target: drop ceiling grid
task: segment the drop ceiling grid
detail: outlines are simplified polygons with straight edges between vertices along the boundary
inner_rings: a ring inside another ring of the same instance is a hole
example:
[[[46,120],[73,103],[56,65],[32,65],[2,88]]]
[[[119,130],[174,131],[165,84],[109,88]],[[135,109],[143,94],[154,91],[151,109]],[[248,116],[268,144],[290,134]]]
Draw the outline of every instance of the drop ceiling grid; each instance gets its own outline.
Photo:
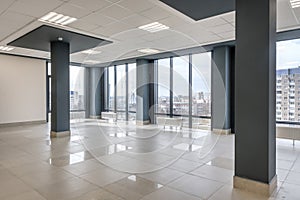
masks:
[[[108,46],[104,46],[100,48],[103,52],[103,58],[107,59],[112,58],[114,53],[127,55],[128,54],[133,55],[134,53],[126,53],[126,49],[138,49],[142,47],[149,47],[170,50],[174,50],[184,46],[188,46],[193,45],[188,42],[190,37],[198,43],[211,43],[225,39],[234,39],[235,31],[235,12],[228,13],[215,17],[196,22],[176,14],[166,6],[160,6],[159,0],[88,0],[84,1],[80,0],[70,0],[66,1],[62,0],[2,0],[0,11],[0,27],[6,26],[5,30],[1,29],[0,36],[0,40],[22,28],[25,24],[35,20],[51,11],[53,11],[78,18],[78,21],[68,25],[73,28],[98,35],[100,37],[106,36],[115,40],[115,43]],[[289,0],[278,0],[278,20],[279,28],[289,27],[292,28],[299,25],[297,20],[300,20],[300,9],[296,9],[292,10],[289,4]],[[137,29],[137,27],[154,21],[158,21],[170,27],[170,30],[161,32],[157,34],[153,34]],[[5,22],[5,13],[7,16],[10,12],[10,20],[15,22],[13,26]],[[16,53],[29,52],[22,49],[14,49]],[[182,39],[169,31],[176,32],[186,38]],[[35,50],[29,53],[40,55]],[[74,58],[79,57],[75,55]]]

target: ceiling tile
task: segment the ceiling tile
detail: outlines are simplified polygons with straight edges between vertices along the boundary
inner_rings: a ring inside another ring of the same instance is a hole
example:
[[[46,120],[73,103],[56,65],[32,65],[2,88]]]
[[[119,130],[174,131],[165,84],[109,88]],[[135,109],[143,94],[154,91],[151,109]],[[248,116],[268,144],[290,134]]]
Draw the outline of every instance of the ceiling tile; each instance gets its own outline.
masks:
[[[77,18],[80,18],[87,15],[91,13],[91,11],[85,8],[74,4],[68,3],[65,4],[54,10],[56,12],[65,15]]]
[[[234,30],[234,27],[230,24],[224,24],[222,25],[211,27],[208,28],[209,31],[219,34],[218,33],[226,32]]]
[[[87,22],[91,24],[95,24],[101,26],[105,26],[112,23],[116,22],[116,20],[111,18],[104,15],[99,12],[96,12],[82,18],[81,18],[82,20]]]
[[[150,19],[143,16],[136,14],[134,14],[127,17],[120,21],[122,22],[130,25],[132,26],[130,27],[138,27],[143,25],[148,24],[152,22]]]
[[[121,20],[126,17],[128,17],[128,16],[133,14],[133,12],[116,4],[113,5],[108,7],[101,11],[101,15],[102,14],[109,17],[113,18],[117,20]]]
[[[210,27],[222,25],[227,23],[227,21],[222,18],[218,16],[214,17],[213,17],[201,20],[196,23],[199,24],[204,27]]]
[[[146,10],[139,13],[140,14],[154,21],[161,20],[170,16],[171,16],[171,13],[164,9],[157,6],[156,7],[152,7],[151,9]]]
[[[101,27],[92,31],[95,34],[100,34],[109,37],[113,37],[113,38],[118,36],[119,35],[123,34],[123,32],[125,32],[130,31],[135,29],[132,28],[128,25],[120,22],[116,22],[108,25],[104,27]]]
[[[221,17],[222,18],[228,22],[232,22],[230,23],[235,22],[235,16],[236,18],[235,13],[235,11],[231,12],[220,15]]]
[[[87,9],[91,11],[97,11],[104,8],[109,6],[113,3],[105,0],[70,0],[69,3],[76,5],[83,8]]]
[[[95,29],[99,27],[98,25],[90,23],[86,21],[80,19],[74,22],[69,25],[70,27],[84,31],[90,31]]]
[[[145,10],[149,9],[155,6],[153,3],[147,0],[124,0],[118,3],[118,5],[120,5],[134,12],[138,13]]]
[[[6,10],[6,8],[7,10],[9,6],[12,5],[15,0],[1,0],[0,13],[0,14]]]
[[[30,16],[34,17],[39,18],[43,16],[54,9],[61,5],[62,5],[63,2],[58,0],[50,0],[52,1],[46,0],[38,0],[40,1],[32,0],[17,0],[9,9],[9,10],[24,14]]]

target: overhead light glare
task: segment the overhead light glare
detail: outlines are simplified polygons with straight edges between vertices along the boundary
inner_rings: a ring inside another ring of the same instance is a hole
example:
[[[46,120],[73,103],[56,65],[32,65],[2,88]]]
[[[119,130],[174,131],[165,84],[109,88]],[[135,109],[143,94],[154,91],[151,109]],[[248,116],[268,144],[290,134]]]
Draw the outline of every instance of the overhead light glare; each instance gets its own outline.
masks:
[[[147,31],[152,33],[160,31],[169,29],[169,27],[165,25],[158,22],[153,22],[155,23],[152,23],[138,27],[139,29]]]
[[[160,51],[156,49],[152,49],[148,48],[146,49],[142,49],[138,50],[139,52],[147,54],[153,54],[161,52]]]
[[[51,12],[46,15],[40,18],[39,21],[50,23],[56,24],[59,25],[67,25],[77,20],[78,19],[73,17],[62,15],[64,14],[60,14],[53,12]]]
[[[10,51],[14,49],[13,47],[4,46],[0,46],[0,50],[3,51]]]
[[[300,7],[300,0],[290,0],[290,3],[292,8],[296,8]]]

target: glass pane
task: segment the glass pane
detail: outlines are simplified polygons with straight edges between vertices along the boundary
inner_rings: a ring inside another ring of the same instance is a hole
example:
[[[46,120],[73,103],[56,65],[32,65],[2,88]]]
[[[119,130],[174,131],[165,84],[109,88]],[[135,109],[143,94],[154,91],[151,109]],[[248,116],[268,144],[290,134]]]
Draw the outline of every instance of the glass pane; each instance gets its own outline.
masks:
[[[74,66],[70,66],[70,107],[71,111],[74,110],[83,110],[85,109],[84,88],[84,82],[85,84],[84,76],[84,72],[85,68],[81,67]]]
[[[185,57],[179,57],[173,58],[173,113],[179,115],[188,115],[189,113],[189,60],[188,56],[183,56]]]
[[[299,55],[300,49],[300,39],[295,39],[297,40],[292,40],[277,42],[277,56],[276,95],[276,120],[279,121],[300,122],[300,67],[300,59]]]
[[[169,58],[167,59],[162,59],[158,60],[157,74],[158,90],[158,100],[157,111],[155,112],[160,113],[169,114],[170,112],[170,60]]]
[[[192,55],[192,107],[193,105],[192,111],[192,115],[195,116],[211,116],[211,61],[211,53],[210,52],[206,53]]]
[[[129,116],[129,120],[135,120],[136,104],[136,63],[133,63],[128,65],[128,98]]]
[[[114,67],[109,67],[108,74],[109,72],[108,78],[109,82],[107,83],[109,83],[108,88],[109,100],[108,104],[109,106],[109,110],[113,111],[114,109],[114,93],[115,85],[114,87],[115,78],[114,71]]]
[[[117,110],[120,111],[125,111],[126,105],[126,76],[125,65],[120,65],[116,67],[117,75],[117,83],[116,87],[117,91]]]

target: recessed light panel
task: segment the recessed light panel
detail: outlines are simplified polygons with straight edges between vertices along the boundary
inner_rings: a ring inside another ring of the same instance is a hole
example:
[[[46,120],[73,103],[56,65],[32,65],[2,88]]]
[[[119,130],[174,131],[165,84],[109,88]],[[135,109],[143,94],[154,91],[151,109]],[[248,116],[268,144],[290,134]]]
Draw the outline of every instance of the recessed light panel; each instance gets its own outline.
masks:
[[[87,54],[99,54],[102,52],[98,50],[89,49],[87,50],[82,51],[82,53]]]
[[[290,3],[292,8],[296,8],[300,7],[300,0],[290,0]]]
[[[139,29],[151,32],[152,33],[164,30],[169,29],[169,27],[165,25],[158,22],[153,22],[155,23],[152,23],[138,27]]]
[[[4,46],[0,46],[0,50],[3,51],[10,51],[14,49],[13,47]]]
[[[137,50],[142,53],[149,54],[159,53],[160,51],[156,49],[152,49],[148,48],[147,49],[143,49]]]
[[[51,12],[49,13],[38,20],[44,22],[51,23],[59,25],[67,25],[77,20],[78,19],[68,16],[67,16],[53,12]]]

